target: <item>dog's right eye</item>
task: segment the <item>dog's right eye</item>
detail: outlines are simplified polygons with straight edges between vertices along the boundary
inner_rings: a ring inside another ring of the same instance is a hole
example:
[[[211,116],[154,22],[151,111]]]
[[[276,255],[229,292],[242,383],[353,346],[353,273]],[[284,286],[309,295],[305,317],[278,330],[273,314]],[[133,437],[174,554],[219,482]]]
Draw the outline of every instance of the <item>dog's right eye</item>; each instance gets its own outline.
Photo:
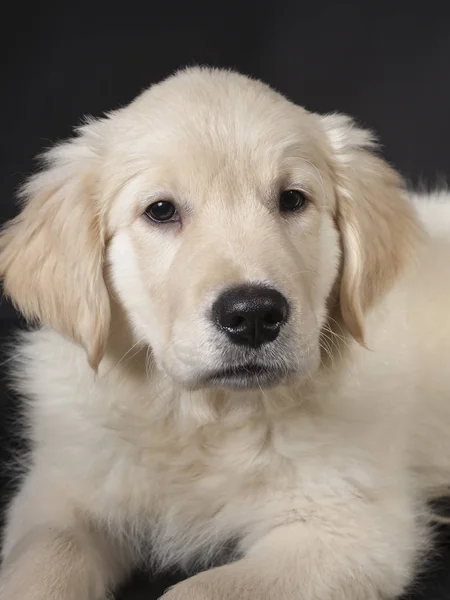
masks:
[[[178,220],[178,214],[176,208],[172,202],[168,201],[157,201],[148,206],[145,213],[152,221],[162,223],[174,221]]]

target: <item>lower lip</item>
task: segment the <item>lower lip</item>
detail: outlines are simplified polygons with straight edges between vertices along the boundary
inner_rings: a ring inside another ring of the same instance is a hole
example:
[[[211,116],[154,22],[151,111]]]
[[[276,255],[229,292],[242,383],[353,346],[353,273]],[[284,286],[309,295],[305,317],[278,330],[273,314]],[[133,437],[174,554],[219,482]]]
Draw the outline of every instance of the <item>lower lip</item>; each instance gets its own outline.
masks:
[[[265,388],[275,386],[283,379],[286,374],[276,370],[267,370],[261,369],[256,372],[241,370],[235,373],[230,372],[218,373],[206,378],[205,383],[215,386],[234,388],[245,388],[249,389],[254,388]]]

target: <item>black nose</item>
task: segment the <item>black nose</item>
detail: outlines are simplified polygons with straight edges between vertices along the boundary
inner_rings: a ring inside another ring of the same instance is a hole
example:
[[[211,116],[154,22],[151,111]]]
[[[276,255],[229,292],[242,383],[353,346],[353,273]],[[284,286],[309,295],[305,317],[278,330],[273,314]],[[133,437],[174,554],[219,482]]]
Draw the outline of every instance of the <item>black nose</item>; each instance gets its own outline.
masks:
[[[259,285],[242,285],[228,290],[221,294],[215,302],[212,309],[214,321],[219,328],[226,332],[232,343],[250,346],[255,348],[275,340],[279,334],[282,324],[286,322],[288,316],[289,308],[286,298],[277,290]]]

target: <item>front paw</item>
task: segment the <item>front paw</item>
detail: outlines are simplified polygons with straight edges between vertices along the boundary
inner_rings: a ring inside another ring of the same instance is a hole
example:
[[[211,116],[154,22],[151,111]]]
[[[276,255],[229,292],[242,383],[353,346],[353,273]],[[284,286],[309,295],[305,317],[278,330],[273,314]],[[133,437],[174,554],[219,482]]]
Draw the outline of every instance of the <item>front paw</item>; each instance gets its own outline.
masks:
[[[236,573],[234,569],[225,567],[221,567],[197,575],[178,584],[166,591],[161,600],[279,600],[278,596],[273,597],[269,594],[263,592],[260,585],[261,582],[256,578],[246,576],[241,573]]]
[[[168,589],[160,599],[161,600],[212,600],[214,598],[202,584],[192,583],[188,580],[174,586],[174,587]]]

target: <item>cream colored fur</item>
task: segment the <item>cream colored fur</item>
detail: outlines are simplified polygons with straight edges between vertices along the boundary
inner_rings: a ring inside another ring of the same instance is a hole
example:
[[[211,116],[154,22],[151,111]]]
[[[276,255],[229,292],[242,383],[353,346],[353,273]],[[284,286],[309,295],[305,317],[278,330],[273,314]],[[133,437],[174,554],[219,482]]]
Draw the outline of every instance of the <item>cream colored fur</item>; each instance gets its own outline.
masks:
[[[76,137],[49,152],[43,169],[23,188],[24,209],[0,236],[0,270],[6,292],[26,317],[40,321],[43,328],[23,336],[16,361],[15,382],[26,398],[32,451],[29,468],[8,512],[0,582],[0,600],[101,600],[137,565],[199,567],[207,569],[168,591],[166,600],[379,600],[396,598],[410,582],[429,545],[427,501],[450,481],[450,320],[450,203],[446,195],[408,199],[398,175],[375,153],[371,136],[340,115],[322,117],[304,111],[261,83],[231,72],[192,68],[150,88],[127,107],[80,128]],[[282,291],[291,304],[291,315],[279,339],[262,352],[264,359],[283,368],[287,375],[275,388],[240,390],[203,386],[202,377],[228,360],[228,344],[208,318],[212,303],[222,289],[242,282],[262,282]],[[147,206],[157,199],[171,199],[179,208],[182,224],[157,225],[142,216]],[[277,209],[281,189],[302,189],[310,200],[303,213],[282,216]],[[237,544],[233,561],[207,570],[230,540]]]

